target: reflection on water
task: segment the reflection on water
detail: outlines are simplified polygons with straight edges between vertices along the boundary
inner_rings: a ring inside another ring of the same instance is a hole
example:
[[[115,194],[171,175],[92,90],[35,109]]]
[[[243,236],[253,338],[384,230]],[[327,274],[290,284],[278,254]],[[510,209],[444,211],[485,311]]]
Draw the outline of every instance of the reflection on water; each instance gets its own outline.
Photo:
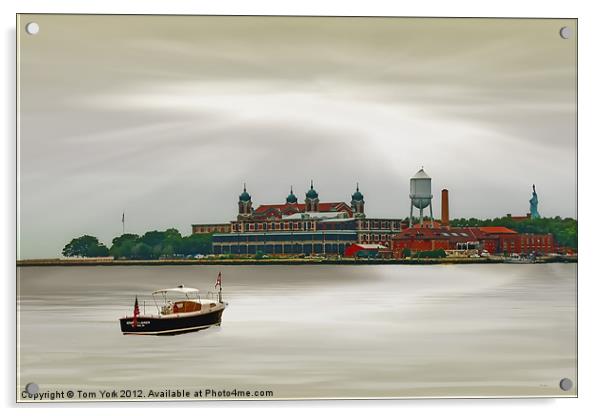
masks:
[[[299,266],[27,267],[19,269],[19,391],[32,380],[42,388],[163,388],[273,390],[275,398],[312,397],[363,397],[513,395],[575,395],[577,388],[565,393],[558,388],[558,381],[565,376],[576,382],[576,264],[521,265],[499,264],[491,265],[375,266]],[[135,294],[148,311],[153,313],[149,293],[156,289],[182,284],[209,291],[219,270],[223,275],[225,301],[229,302],[220,327],[174,337],[122,336],[117,318],[132,312]]]

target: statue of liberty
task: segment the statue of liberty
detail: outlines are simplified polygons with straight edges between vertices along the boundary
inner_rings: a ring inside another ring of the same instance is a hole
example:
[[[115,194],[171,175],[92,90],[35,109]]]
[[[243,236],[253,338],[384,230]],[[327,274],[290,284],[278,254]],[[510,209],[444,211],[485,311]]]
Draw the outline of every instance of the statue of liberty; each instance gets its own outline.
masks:
[[[535,185],[533,185],[533,187],[532,198],[529,200],[530,204],[530,210],[531,218],[533,219],[540,218],[540,215],[538,211],[538,197],[535,189]]]

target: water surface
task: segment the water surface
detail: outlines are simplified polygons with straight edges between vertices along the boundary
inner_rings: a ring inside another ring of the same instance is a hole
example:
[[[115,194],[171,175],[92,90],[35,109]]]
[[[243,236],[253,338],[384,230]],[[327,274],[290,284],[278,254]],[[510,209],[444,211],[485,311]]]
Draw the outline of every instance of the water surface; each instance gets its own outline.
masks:
[[[576,395],[576,388],[566,393],[558,388],[559,379],[569,377],[576,383],[576,264],[509,264],[471,265],[395,265],[353,266],[330,265],[268,266],[175,266],[23,267],[18,269],[19,299],[18,391],[31,381],[38,383],[42,391],[52,389],[158,388],[273,390],[273,398],[346,397]],[[169,337],[122,336],[117,318],[132,312],[135,294],[150,313],[149,295],[153,290],[185,284],[205,291],[211,288],[219,270],[223,273],[224,299],[230,303],[224,314],[222,326],[195,333]]]

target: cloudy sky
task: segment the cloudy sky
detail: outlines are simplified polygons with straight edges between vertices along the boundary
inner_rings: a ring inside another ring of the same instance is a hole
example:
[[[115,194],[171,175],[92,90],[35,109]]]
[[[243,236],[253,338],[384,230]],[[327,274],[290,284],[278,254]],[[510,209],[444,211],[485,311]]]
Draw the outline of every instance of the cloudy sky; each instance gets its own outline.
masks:
[[[576,216],[576,40],[559,37],[562,25],[577,29],[575,20],[431,19],[372,18],[81,16],[25,15],[19,21],[20,160],[19,167],[20,258],[56,257],[71,238],[91,233],[107,244],[121,232],[121,214],[125,211],[127,233],[174,227],[189,235],[191,223],[230,221],[236,216],[238,195],[245,181],[255,204],[283,202],[291,184],[301,200],[312,178],[322,201],[348,201],[358,180],[369,216],[404,217],[409,214],[409,179],[422,165],[433,179],[434,213],[440,215],[440,188],[450,189],[451,217],[493,217],[528,212],[531,183],[537,186],[542,216]],[[26,35],[24,25],[32,20],[41,25],[36,36]]]

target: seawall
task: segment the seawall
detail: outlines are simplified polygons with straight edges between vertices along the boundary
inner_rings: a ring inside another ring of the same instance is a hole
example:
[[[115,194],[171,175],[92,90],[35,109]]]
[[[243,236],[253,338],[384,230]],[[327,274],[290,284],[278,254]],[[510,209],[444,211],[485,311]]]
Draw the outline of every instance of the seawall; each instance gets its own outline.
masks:
[[[504,263],[504,258],[500,257],[478,258],[455,258],[427,259],[309,259],[305,258],[295,259],[288,258],[254,259],[243,258],[239,259],[186,259],[142,260],[96,260],[76,259],[72,260],[60,259],[35,259],[17,260],[16,267],[49,266],[155,266],[178,265],[227,265],[231,266],[242,265],[324,265],[371,265],[380,264],[403,265],[462,264],[487,264]],[[541,257],[535,263],[572,262],[577,262],[577,255],[568,257]]]

